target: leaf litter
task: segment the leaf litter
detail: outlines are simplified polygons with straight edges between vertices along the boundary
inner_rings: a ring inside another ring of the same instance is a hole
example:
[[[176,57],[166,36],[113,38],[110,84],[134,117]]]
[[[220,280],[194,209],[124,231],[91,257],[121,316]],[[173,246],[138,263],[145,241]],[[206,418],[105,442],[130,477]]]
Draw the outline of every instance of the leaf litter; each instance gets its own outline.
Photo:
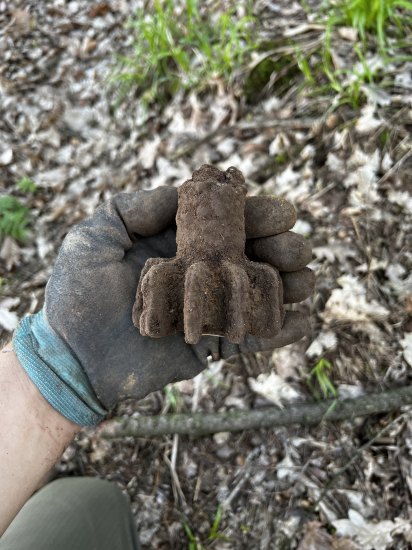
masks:
[[[31,210],[30,233],[25,244],[6,237],[0,248],[0,322],[4,343],[21,317],[42,307],[45,286],[59,247],[69,228],[114,194],[182,183],[199,165],[210,162],[225,170],[232,163],[245,173],[251,194],[275,194],[293,201],[300,215],[296,230],[312,239],[317,280],[316,295],[301,306],[313,315],[312,338],[269,354],[241,358],[233,364],[213,364],[193,381],[173,385],[138,402],[128,401],[118,405],[115,416],[137,416],[166,412],[223,411],[267,406],[268,399],[287,408],[289,399],[307,401],[314,398],[305,380],[319,359],[326,358],[333,367],[330,376],[340,395],[348,397],[412,382],[411,189],[411,62],[402,61],[397,64],[392,86],[384,90],[366,86],[366,103],[357,114],[344,105],[326,119],[324,98],[314,101],[303,94],[278,92],[275,84],[270,96],[251,106],[219,84],[201,93],[177,94],[165,110],[144,112],[138,101],[128,99],[113,112],[106,84],[114,52],[127,52],[131,42],[125,23],[142,2],[101,2],[92,7],[85,1],[26,2],[23,10],[0,2],[0,54],[5,61],[0,70],[0,194],[14,194]],[[365,450],[358,449],[393,421],[393,415],[382,415],[340,424],[284,428],[192,440],[180,437],[174,468],[188,508],[181,507],[167,461],[175,447],[174,439],[105,441],[96,430],[83,429],[56,467],[57,476],[98,475],[119,485],[131,501],[143,548],[188,548],[185,522],[207,548],[409,548],[411,543],[412,439],[411,419],[401,420]],[[262,0],[255,3],[267,36],[315,37],[321,31],[300,5]],[[341,29],[335,40],[336,60],[344,64],[347,49],[356,39],[352,31]],[[220,525],[224,540],[207,541],[219,502],[227,502]],[[35,193],[23,195],[16,186],[21,177],[28,177],[38,186]],[[317,123],[300,122],[307,116]]]

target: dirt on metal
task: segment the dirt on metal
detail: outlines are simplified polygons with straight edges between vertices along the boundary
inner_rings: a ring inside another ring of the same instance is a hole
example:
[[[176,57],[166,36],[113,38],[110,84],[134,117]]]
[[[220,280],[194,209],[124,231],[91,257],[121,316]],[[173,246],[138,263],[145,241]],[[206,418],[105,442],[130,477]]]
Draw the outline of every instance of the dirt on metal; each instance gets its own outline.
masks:
[[[278,271],[268,264],[250,261],[245,254],[245,202],[247,190],[243,174],[234,166],[223,172],[211,165],[204,165],[178,188],[177,235],[177,253],[174,259],[154,258],[147,260],[139,281],[132,320],[143,336],[162,337],[184,330],[186,343],[194,344],[198,342],[203,333],[224,336],[233,343],[241,343],[247,334],[263,338],[271,338],[280,331],[283,319],[283,292],[281,279]]]

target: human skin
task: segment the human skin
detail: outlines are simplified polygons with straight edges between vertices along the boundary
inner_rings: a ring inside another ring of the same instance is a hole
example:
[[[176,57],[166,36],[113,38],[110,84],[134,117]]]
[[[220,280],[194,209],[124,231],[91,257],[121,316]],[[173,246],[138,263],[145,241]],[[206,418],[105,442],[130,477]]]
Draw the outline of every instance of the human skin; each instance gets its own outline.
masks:
[[[0,536],[1,536],[25,502],[29,499],[81,427],[72,423],[55,410],[43,397],[32,382],[19,362],[10,343],[0,353],[0,496]]]

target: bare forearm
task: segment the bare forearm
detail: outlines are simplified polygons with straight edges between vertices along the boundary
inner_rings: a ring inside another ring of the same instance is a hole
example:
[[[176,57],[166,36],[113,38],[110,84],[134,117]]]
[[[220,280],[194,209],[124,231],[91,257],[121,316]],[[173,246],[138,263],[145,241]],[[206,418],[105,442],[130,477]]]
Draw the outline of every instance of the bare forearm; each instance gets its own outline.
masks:
[[[26,501],[33,493],[46,474],[59,458],[80,427],[69,421],[48,404],[24,371],[10,345],[8,345],[0,353],[0,507],[0,536]]]

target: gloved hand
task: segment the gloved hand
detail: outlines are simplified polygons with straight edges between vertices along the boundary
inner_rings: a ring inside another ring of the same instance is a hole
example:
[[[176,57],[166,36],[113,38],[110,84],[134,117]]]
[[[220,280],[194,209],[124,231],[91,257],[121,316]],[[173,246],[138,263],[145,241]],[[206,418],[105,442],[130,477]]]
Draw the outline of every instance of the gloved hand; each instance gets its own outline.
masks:
[[[26,328],[26,336],[15,333],[15,349],[24,368],[29,353],[18,352],[19,346],[29,332],[44,362],[61,378],[61,371],[72,372],[64,377],[66,384],[78,390],[77,395],[88,404],[91,390],[106,409],[110,409],[120,400],[127,397],[140,398],[172,382],[193,377],[206,367],[209,354],[215,359],[226,358],[241,352],[255,351],[280,347],[299,339],[309,331],[308,318],[297,312],[287,312],[282,331],[272,340],[261,340],[248,336],[240,346],[231,344],[221,337],[204,336],[196,346],[186,345],[182,333],[159,339],[141,336],[132,321],[132,309],[141,270],[149,257],[173,257],[176,252],[174,220],[177,208],[177,189],[170,187],[161,187],[154,190],[119,194],[98,208],[93,216],[81,222],[68,233],[62,245],[51,277],[47,285],[44,310],[37,322],[41,328]],[[301,301],[313,291],[314,274],[305,266],[311,259],[311,249],[302,237],[288,231],[295,223],[295,212],[288,202],[268,197],[249,197],[247,201],[245,213],[248,242],[247,250],[252,259],[268,262],[280,270],[284,286],[285,303]],[[62,361],[51,359],[61,342],[76,365],[61,365]],[[41,335],[54,333],[55,342],[41,345],[48,338]],[[67,407],[58,409],[68,417]],[[97,403],[94,409],[103,414]]]

